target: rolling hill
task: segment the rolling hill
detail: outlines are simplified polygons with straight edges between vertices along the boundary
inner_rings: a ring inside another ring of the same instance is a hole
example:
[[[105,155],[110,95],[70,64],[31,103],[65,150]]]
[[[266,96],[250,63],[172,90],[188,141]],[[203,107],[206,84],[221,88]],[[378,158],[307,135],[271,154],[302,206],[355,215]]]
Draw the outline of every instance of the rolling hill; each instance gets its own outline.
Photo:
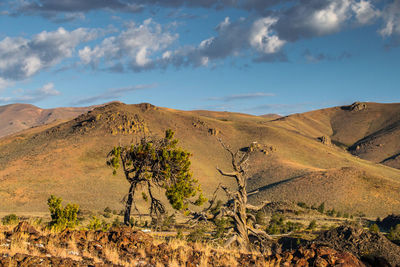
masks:
[[[101,210],[108,206],[114,209],[122,209],[121,201],[129,186],[120,172],[115,177],[105,163],[106,155],[115,145],[134,143],[144,128],[148,134],[161,135],[168,128],[174,130],[181,146],[193,153],[192,169],[201,184],[206,195],[211,195],[219,183],[233,186],[233,181],[220,176],[215,167],[230,170],[228,153],[222,148],[216,138],[220,138],[234,149],[244,148],[254,141],[272,148],[273,153],[258,153],[251,158],[249,172],[249,191],[257,192],[249,198],[253,204],[264,200],[279,201],[302,201],[311,205],[325,202],[326,207],[350,213],[361,212],[371,216],[382,216],[394,212],[400,212],[400,170],[395,168],[400,142],[396,124],[400,116],[400,104],[357,103],[350,106],[336,107],[282,117],[274,118],[227,112],[195,111],[181,111],[158,107],[148,104],[128,105],[116,102],[93,109],[71,120],[43,125],[0,138],[0,211],[39,212],[47,210],[46,199],[51,193],[60,196],[66,200],[79,203],[83,209]],[[390,147],[384,155],[374,152],[377,146],[371,145],[371,140],[379,140],[377,144],[382,144],[381,148]],[[322,143],[317,139],[323,135],[332,140],[332,145]],[[360,149],[353,150],[354,145]],[[141,205],[145,203],[138,200]]]
[[[46,109],[42,109],[30,104],[9,104],[11,105],[0,106],[0,137],[20,131],[28,128],[46,124],[59,120],[73,119],[79,115],[90,110],[95,107],[62,108]]]

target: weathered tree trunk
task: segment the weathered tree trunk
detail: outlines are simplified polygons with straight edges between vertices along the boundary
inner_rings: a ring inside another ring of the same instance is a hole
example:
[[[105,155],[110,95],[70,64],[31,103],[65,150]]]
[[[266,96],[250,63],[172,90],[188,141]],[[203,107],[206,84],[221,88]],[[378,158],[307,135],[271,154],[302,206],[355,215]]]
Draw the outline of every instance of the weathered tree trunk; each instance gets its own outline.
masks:
[[[256,231],[253,229],[248,227],[247,220],[248,217],[247,210],[248,205],[247,200],[248,195],[247,190],[247,176],[246,178],[247,164],[250,154],[255,150],[249,149],[245,152],[238,151],[235,153],[219,139],[222,146],[230,153],[233,172],[229,173],[223,171],[217,168],[221,175],[228,177],[235,178],[237,186],[237,191],[231,192],[226,188],[222,187],[228,195],[230,204],[224,211],[225,216],[231,217],[233,220],[233,228],[236,234],[225,244],[228,245],[236,241],[239,247],[245,250],[250,250],[251,246],[249,236],[250,233],[261,241],[270,238],[267,234],[260,231]],[[252,206],[253,209],[258,207]]]
[[[128,226],[130,226],[130,219],[132,204],[133,203],[134,191],[135,188],[133,183],[132,183],[129,190],[128,197],[128,198],[126,202],[124,217],[124,224]]]

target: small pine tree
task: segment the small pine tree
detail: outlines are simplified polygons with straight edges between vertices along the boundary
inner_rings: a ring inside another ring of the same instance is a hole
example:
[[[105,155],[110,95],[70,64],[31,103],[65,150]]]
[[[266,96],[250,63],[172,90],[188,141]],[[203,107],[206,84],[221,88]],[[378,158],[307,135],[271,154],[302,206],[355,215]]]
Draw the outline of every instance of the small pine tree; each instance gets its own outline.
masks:
[[[321,213],[324,213],[325,209],[325,203],[324,202],[322,203],[318,206],[317,211]]]
[[[380,231],[380,230],[377,224],[373,224],[369,227],[369,231],[375,233],[381,232]]]
[[[78,219],[77,215],[79,210],[79,205],[75,204],[68,203],[65,207],[62,207],[62,199],[53,195],[51,195],[47,202],[51,216],[51,220],[49,224],[50,228],[60,231],[64,230],[66,228],[73,228],[78,225]]]

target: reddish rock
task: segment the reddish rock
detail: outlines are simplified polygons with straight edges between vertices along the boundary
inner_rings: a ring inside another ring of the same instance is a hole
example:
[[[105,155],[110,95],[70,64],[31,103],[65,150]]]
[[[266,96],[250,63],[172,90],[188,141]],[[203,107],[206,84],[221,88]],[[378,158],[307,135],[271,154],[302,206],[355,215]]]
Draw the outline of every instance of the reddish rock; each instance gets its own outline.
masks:
[[[327,261],[324,259],[318,256],[317,257],[314,262],[313,266],[318,267],[327,267],[329,265]]]

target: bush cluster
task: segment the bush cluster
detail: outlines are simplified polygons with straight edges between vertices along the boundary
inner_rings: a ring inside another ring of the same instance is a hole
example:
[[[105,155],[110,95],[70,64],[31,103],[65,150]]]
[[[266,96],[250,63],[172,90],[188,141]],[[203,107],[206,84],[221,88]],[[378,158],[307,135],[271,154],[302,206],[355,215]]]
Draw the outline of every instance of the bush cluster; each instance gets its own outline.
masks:
[[[73,204],[69,203],[64,208],[62,205],[62,198],[51,195],[47,202],[51,216],[51,220],[49,224],[49,227],[54,230],[61,231],[67,228],[75,228],[78,224],[78,219],[77,215],[79,210],[79,206],[77,204]]]
[[[5,225],[10,225],[17,224],[19,221],[19,219],[16,214],[11,214],[4,216],[2,219],[2,224]]]

